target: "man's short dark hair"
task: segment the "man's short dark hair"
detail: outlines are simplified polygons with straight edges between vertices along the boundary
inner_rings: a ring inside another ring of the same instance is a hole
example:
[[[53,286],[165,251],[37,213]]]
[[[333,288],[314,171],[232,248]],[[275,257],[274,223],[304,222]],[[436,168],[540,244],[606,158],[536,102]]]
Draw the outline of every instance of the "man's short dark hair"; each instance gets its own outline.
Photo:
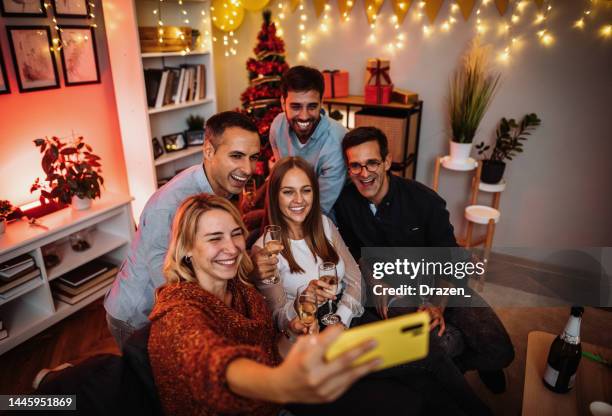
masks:
[[[282,96],[286,99],[289,91],[304,92],[312,90],[318,91],[322,100],[324,89],[324,79],[322,73],[317,69],[305,66],[294,66],[287,70],[282,77],[280,87]]]
[[[216,149],[219,143],[219,139],[228,128],[237,127],[251,132],[258,133],[257,127],[249,117],[236,111],[226,111],[215,114],[206,121],[205,135],[205,139],[210,141]]]
[[[357,146],[370,141],[376,141],[379,146],[381,156],[384,161],[388,154],[388,141],[386,135],[379,129],[375,127],[358,127],[348,132],[344,137],[342,143],[342,147],[343,155],[346,162],[347,158],[346,152],[349,148]]]

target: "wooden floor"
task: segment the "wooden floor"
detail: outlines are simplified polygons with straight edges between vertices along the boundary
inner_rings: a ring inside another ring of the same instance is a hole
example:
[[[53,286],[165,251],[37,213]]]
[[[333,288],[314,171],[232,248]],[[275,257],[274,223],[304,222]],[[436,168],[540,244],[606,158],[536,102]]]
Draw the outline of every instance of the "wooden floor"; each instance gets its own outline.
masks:
[[[75,362],[96,354],[107,353],[119,354],[119,350],[106,326],[105,313],[101,299],[89,305],[20,345],[0,356],[0,394],[20,394],[32,392],[31,382],[41,368],[51,368],[65,362]]]
[[[105,314],[101,301],[97,301],[21,345],[0,356],[0,394],[31,393],[31,382],[37,372],[43,367],[52,367],[67,361],[79,361],[89,356],[101,353],[119,353],[117,348],[106,326]],[[482,385],[475,372],[468,373],[466,377],[477,393],[493,410],[495,415],[518,416],[521,411],[525,360],[527,344],[527,334],[534,329],[557,333],[563,329],[568,316],[568,308],[535,308],[518,307],[514,308],[495,308],[511,337],[515,348],[516,358],[506,372],[508,383],[508,390],[502,395],[493,395]],[[611,347],[612,343],[612,313],[601,309],[586,308],[581,331],[582,339],[586,342]]]

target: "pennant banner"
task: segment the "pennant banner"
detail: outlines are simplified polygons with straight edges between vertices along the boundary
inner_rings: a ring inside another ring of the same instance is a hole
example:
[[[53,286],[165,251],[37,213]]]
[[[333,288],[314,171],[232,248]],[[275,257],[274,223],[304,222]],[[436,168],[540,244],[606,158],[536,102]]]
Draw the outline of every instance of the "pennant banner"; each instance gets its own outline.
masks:
[[[457,5],[458,4],[463,16],[466,22],[469,18],[471,14],[475,4],[475,0],[456,0]]]
[[[315,12],[315,13],[318,18],[323,12],[327,3],[327,0],[313,0]]]
[[[431,24],[433,24],[439,12],[443,2],[443,0],[425,0],[425,12]]]
[[[338,6],[341,18],[345,19],[349,16],[353,6],[355,0],[338,0]]]
[[[375,16],[378,15],[379,12],[384,2],[384,0],[365,0],[364,5],[366,14],[368,21],[369,24],[371,24],[376,20]]]
[[[392,3],[395,16],[397,16],[398,21],[397,22],[398,24],[402,24],[403,20],[404,20],[407,13],[410,8],[412,1],[413,0],[392,0]]]
[[[508,8],[508,6],[509,0],[495,0],[495,3],[499,13],[502,17],[505,14]]]

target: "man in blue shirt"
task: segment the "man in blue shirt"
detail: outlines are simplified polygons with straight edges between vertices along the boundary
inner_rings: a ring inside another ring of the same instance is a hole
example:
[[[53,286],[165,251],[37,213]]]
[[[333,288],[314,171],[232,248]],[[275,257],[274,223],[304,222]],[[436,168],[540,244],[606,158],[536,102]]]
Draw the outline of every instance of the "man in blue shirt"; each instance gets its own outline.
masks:
[[[197,165],[184,170],[150,197],[141,215],[138,230],[130,248],[128,256],[121,267],[119,273],[105,299],[104,305],[107,312],[107,321],[110,330],[120,347],[134,331],[148,323],[148,316],[154,304],[155,290],[166,282],[162,270],[168,247],[172,223],[176,211],[183,200],[192,195],[203,193],[212,193],[229,198],[240,193],[245,184],[253,173],[260,149],[260,139],[255,125],[244,115],[230,110],[211,117],[206,124],[205,141],[203,148],[203,165]]]
[[[296,66],[289,69],[283,76],[281,83],[281,104],[284,111],[275,118],[270,129],[270,143],[276,159],[288,156],[298,156],[304,158],[314,167],[319,183],[321,199],[320,204],[324,213],[329,214],[344,185],[346,178],[346,171],[342,154],[341,142],[347,131],[342,125],[321,112],[322,99],[324,88],[323,74],[316,69],[303,66]]]

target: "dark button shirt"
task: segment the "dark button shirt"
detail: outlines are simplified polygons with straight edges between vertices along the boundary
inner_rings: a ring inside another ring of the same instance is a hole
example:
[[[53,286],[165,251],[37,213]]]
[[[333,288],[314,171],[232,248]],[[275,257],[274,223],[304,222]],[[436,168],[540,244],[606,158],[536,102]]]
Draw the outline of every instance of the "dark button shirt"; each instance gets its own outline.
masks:
[[[346,185],[342,191],[334,207],[338,227],[343,239],[356,259],[360,259],[362,247],[457,247],[453,227],[450,223],[445,201],[432,190],[421,183],[389,174],[389,190],[373,214],[368,200],[361,195],[353,183]]]

